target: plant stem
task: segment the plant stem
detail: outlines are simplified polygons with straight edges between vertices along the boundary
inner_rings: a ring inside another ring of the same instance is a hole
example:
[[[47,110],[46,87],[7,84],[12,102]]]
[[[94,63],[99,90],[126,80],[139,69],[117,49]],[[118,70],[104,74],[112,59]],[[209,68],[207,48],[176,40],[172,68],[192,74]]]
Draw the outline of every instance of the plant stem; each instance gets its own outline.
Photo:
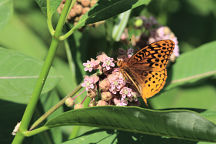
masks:
[[[29,137],[42,132],[50,129],[48,128],[50,127],[44,126],[41,127],[36,129],[35,130],[23,132],[23,135]]]
[[[58,39],[62,32],[63,25],[65,24],[66,17],[71,4],[71,1],[73,0],[67,0],[64,7],[62,11],[62,13],[58,21],[58,23],[53,37],[52,35],[52,39],[50,47],[45,61],[42,68],[41,72],[37,81],[34,89],[30,100],[27,106],[21,121],[21,124],[19,130],[12,143],[13,144],[20,144],[24,140],[24,136],[22,133],[26,131],[27,131],[28,127],[37,104],[40,95],[46,79],[52,64],[56,51],[57,48],[59,43],[59,39]]]
[[[61,106],[62,106],[67,98],[71,97],[75,94],[82,88],[80,84],[79,86],[76,87],[71,93],[66,96],[54,106],[50,109],[37,120],[33,123],[30,129],[31,130],[38,126],[42,121],[43,121],[51,114]]]

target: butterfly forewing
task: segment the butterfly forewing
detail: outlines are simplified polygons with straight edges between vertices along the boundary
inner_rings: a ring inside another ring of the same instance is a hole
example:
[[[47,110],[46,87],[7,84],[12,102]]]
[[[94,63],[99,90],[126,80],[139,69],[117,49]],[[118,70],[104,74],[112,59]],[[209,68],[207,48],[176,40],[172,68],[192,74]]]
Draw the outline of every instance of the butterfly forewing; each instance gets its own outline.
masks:
[[[135,68],[143,70],[160,71],[164,69],[165,69],[171,54],[173,50],[175,45],[173,41],[171,40],[164,40],[156,42],[155,42],[147,46],[140,50],[135,54],[128,60],[128,64],[133,66]]]

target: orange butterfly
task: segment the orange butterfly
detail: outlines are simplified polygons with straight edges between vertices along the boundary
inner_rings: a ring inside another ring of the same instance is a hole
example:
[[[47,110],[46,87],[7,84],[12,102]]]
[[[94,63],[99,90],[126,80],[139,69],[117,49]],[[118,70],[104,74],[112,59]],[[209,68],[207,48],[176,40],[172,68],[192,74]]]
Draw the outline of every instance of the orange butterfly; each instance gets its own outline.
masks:
[[[130,58],[128,60],[124,61],[118,61],[117,65],[121,68],[119,69],[126,79],[131,81],[135,86],[138,91],[141,95],[146,105],[147,105],[147,98],[149,98],[153,96],[157,93],[164,87],[167,76],[167,72],[166,67],[172,53],[175,46],[175,43],[171,40],[161,40],[163,41],[158,41],[150,44],[140,50]]]

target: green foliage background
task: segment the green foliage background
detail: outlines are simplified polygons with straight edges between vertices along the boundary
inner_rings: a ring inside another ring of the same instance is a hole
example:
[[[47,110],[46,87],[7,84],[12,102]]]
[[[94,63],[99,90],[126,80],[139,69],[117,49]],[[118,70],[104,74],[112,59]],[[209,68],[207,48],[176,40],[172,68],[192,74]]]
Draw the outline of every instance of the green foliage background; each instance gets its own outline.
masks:
[[[141,6],[133,10],[129,19],[129,24],[132,24],[130,18],[140,15],[151,16],[155,16],[161,25],[169,26],[178,38],[181,55],[169,70],[169,74],[170,84],[158,95],[150,99],[150,106],[154,109],[185,108],[195,108],[195,112],[208,110],[214,111],[204,113],[212,122],[216,123],[216,103],[216,87],[215,83],[216,63],[216,44],[215,40],[216,36],[216,28],[215,24],[216,18],[215,0],[152,0],[148,6]],[[11,74],[26,73],[26,71],[36,75],[40,72],[40,68],[48,50],[51,39],[47,26],[45,16],[35,1],[31,0],[2,0],[0,3],[0,47],[18,51],[18,55],[9,54],[9,60],[3,57],[6,55],[0,52],[0,89],[0,112],[1,116],[0,121],[0,143],[9,143],[14,138],[10,134],[16,124],[21,118],[29,99],[33,86],[28,83],[35,83],[32,79],[24,81],[19,80],[3,79],[1,77],[5,75],[4,71],[11,69]],[[48,87],[43,93],[34,116],[34,120],[59,101],[63,97],[74,89],[82,80],[84,73],[82,63],[91,58],[95,58],[98,53],[103,51],[111,55],[121,44],[113,42],[111,36],[114,23],[116,17],[109,19],[103,24],[96,28],[87,28],[81,32],[77,30],[68,40],[69,45],[72,52],[72,67],[69,67],[65,51],[64,42],[60,44],[54,63],[54,69],[50,80],[49,78],[47,83]],[[127,132],[98,129],[94,129],[84,126],[68,126],[66,127],[59,127],[32,137],[26,139],[25,143],[61,143],[66,140],[65,144],[74,143],[88,143],[92,142],[105,143],[165,143],[175,144],[180,143],[197,144],[207,144],[207,142],[191,141],[155,136],[144,135]],[[15,56],[20,56],[29,59],[29,64],[22,67],[22,62]],[[172,84],[172,81],[193,76],[199,76],[186,81]],[[70,108],[62,107],[53,114],[51,118]],[[69,29],[71,25],[66,25],[65,32]],[[78,98],[79,103],[85,94]],[[25,88],[22,90],[16,87],[18,86]],[[55,23],[58,16],[56,15],[54,22]],[[54,82],[58,84],[53,88]],[[9,88],[13,84],[14,89]],[[8,63],[5,66],[1,63]],[[35,69],[31,68],[33,64]],[[82,138],[76,137],[82,135]],[[209,72],[209,75],[204,75]],[[51,81],[49,86],[49,80]]]

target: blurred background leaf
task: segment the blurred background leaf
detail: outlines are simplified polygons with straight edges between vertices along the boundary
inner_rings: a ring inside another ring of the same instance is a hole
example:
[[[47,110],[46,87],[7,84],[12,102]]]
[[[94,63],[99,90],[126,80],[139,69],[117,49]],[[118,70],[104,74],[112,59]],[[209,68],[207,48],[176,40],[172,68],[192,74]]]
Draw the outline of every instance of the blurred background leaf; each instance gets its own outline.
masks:
[[[13,9],[13,1],[11,0],[1,0],[0,3],[0,30],[3,29],[3,28],[8,22],[12,15]]]
[[[0,48],[0,65],[1,69],[0,74],[0,86],[1,84],[0,90],[1,92],[0,97],[1,99],[18,103],[23,103],[27,104],[31,95],[37,79],[39,75],[43,63],[40,61],[19,53],[15,51],[9,50],[2,48]],[[45,93],[49,91],[55,87],[60,79],[60,76],[56,74],[52,68],[51,68],[50,72],[43,88],[42,93]]]

